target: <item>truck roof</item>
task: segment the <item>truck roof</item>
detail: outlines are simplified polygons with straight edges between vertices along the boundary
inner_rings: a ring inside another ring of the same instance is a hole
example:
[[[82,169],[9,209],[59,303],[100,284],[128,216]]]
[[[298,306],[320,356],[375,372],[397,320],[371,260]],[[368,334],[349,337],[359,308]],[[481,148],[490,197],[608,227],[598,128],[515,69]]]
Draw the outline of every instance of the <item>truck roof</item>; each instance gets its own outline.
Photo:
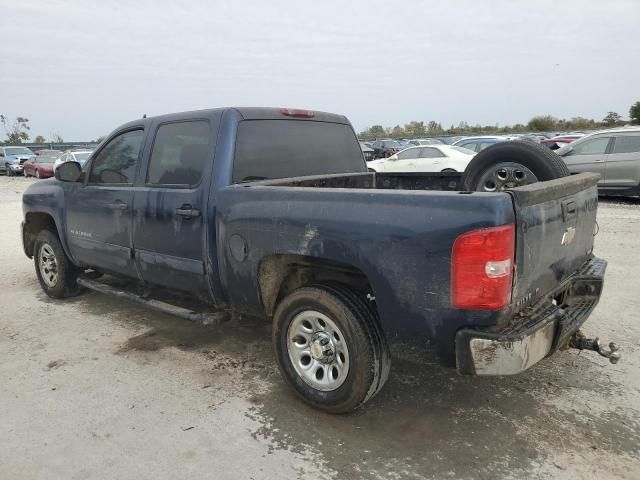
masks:
[[[178,120],[190,117],[208,117],[215,113],[220,113],[226,110],[234,109],[246,120],[271,119],[291,119],[313,121],[319,121],[346,124],[351,124],[345,116],[331,113],[312,110],[304,110],[292,108],[260,107],[223,107],[221,108],[204,109],[198,110],[172,113],[150,117],[142,118],[125,123],[119,128],[124,128],[136,126],[145,125],[158,120],[165,121]],[[297,112],[307,112],[312,116],[296,114]],[[285,110],[292,113],[283,113]]]

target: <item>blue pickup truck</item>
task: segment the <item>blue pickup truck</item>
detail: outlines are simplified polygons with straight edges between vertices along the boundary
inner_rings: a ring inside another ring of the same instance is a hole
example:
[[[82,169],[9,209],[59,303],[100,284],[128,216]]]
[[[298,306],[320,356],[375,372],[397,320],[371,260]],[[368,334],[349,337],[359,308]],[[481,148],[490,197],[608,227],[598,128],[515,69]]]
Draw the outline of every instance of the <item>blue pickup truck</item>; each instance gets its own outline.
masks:
[[[344,116],[296,109],[222,108],[144,118],[122,125],[106,138],[83,167],[69,161],[56,170],[55,178],[32,184],[23,195],[23,242],[25,254],[33,259],[40,284],[49,297],[60,298],[78,294],[83,286],[118,294],[191,319],[217,318],[115,288],[97,280],[107,277],[135,279],[135,284],[189,293],[207,301],[213,312],[237,312],[271,319],[275,355],[284,378],[306,402],[330,412],[346,412],[359,407],[383,387],[390,368],[389,344],[397,340],[431,341],[444,365],[472,375],[503,375],[519,373],[565,345],[588,345],[614,358],[617,354],[579,336],[578,330],[600,299],[606,262],[592,255],[597,213],[597,176],[588,173],[491,191],[463,191],[463,178],[450,174],[384,174],[369,172],[351,124]]]

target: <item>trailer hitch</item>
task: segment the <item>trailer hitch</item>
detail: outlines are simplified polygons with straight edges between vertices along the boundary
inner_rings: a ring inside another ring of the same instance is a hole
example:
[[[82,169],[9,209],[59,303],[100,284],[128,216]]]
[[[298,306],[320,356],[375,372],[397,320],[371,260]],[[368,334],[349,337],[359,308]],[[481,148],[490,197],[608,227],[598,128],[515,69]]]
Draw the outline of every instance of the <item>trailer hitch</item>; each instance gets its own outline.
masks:
[[[621,355],[619,351],[619,347],[613,342],[609,342],[608,349],[603,345],[597,337],[594,339],[585,337],[581,331],[578,331],[570,337],[569,346],[581,350],[590,350],[596,352],[603,357],[608,358],[611,364],[616,364],[621,359]]]

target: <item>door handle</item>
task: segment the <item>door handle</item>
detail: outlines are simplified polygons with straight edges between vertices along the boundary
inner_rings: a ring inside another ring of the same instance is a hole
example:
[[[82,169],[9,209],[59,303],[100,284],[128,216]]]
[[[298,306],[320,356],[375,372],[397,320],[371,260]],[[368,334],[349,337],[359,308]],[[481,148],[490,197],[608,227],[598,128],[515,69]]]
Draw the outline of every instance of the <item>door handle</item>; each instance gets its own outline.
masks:
[[[176,209],[176,214],[183,217],[188,218],[199,217],[201,213],[199,209],[194,209],[191,205],[187,204],[186,204]]]
[[[111,204],[108,204],[108,207],[115,210],[125,211],[128,209],[128,205],[125,203],[121,201],[117,201]]]

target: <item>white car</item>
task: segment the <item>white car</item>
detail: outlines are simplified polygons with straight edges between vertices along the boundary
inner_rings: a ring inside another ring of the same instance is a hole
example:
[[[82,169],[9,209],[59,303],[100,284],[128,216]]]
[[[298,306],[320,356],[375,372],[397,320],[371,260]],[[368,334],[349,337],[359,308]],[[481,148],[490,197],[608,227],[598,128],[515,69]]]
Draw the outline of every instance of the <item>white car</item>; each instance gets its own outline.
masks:
[[[58,158],[54,163],[54,171],[63,163],[70,161],[74,161],[79,163],[82,168],[90,156],[93,150],[74,150],[72,151],[67,151]]]
[[[460,147],[445,145],[430,145],[428,146],[417,146],[408,148],[387,158],[372,161],[367,163],[368,168],[377,172],[463,172],[475,154],[473,151]]]

